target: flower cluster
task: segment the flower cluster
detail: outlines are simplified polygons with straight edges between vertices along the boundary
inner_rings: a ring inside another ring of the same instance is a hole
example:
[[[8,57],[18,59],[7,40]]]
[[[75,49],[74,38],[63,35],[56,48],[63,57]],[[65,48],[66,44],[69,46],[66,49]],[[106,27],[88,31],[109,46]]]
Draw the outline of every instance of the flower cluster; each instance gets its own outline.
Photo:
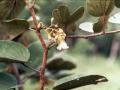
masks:
[[[50,27],[46,29],[47,35],[48,33],[48,37],[51,41],[52,40],[56,43],[58,44],[57,49],[60,50],[68,49],[69,48],[66,42],[65,41],[66,34],[64,33],[63,29],[59,28],[56,24],[54,27]]]

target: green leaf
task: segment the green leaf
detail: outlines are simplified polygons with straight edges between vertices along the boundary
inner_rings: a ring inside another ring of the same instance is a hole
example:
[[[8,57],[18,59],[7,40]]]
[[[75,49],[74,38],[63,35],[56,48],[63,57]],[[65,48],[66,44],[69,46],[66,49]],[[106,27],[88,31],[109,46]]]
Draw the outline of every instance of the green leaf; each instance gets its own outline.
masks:
[[[60,12],[61,17],[62,19],[62,23],[66,23],[68,19],[70,16],[69,10],[67,6],[59,6],[58,9]]]
[[[54,73],[58,72],[62,70],[70,70],[75,68],[76,66],[74,63],[68,60],[64,60],[61,58],[54,58],[56,59],[52,59],[47,62],[47,64],[46,68],[50,71]]]
[[[10,1],[14,1],[11,12],[10,13],[8,17],[10,19],[17,18],[17,17],[23,10],[25,6],[24,0],[12,0]]]
[[[52,15],[54,19],[55,24],[57,24],[62,27],[63,26],[64,26],[68,19],[70,15],[69,11],[67,6],[62,6],[64,5],[60,6],[56,9],[54,9]]]
[[[70,24],[75,22],[81,18],[83,16],[84,12],[84,7],[81,7],[76,10],[75,11],[69,18],[67,22],[68,23]]]
[[[52,15],[55,21],[53,22],[57,22],[54,24],[61,24],[62,22],[62,18],[60,14],[60,11],[58,9],[54,9],[52,13]]]
[[[64,5],[60,6],[56,9],[55,8],[52,15],[54,19],[52,23],[53,24],[58,24],[59,27],[63,29],[64,29],[66,34],[74,34],[72,33],[76,30],[76,26],[75,23],[78,19],[82,17],[84,13],[84,7],[82,7],[78,8],[71,16],[69,10],[67,6],[62,6]]]
[[[93,25],[93,27],[94,33],[98,33],[102,32],[103,28],[104,27],[102,22],[100,21],[99,21]]]
[[[24,32],[21,37],[20,37],[18,41],[25,45],[31,45],[29,44],[36,42],[34,41],[39,41],[39,39],[35,31],[36,30],[29,30],[25,32]]]
[[[12,8],[14,1],[15,0],[0,0],[0,20],[2,20],[6,18],[9,14]]]
[[[105,15],[109,15],[112,11],[114,7],[114,0],[95,0],[97,1],[93,0],[87,0],[87,10],[89,14],[96,17],[103,16],[105,13]]]
[[[115,2],[115,6],[118,8],[120,8],[120,0],[114,0]]]
[[[40,65],[42,61],[42,57],[43,51],[40,41],[35,41],[37,42],[34,42],[28,46],[30,47],[28,48],[30,52],[30,56],[29,60],[26,64],[33,68],[37,68],[39,65],[40,67]]]
[[[66,77],[57,81],[56,82],[54,86],[54,89],[57,90],[67,90],[72,89],[78,87],[86,86],[87,85],[96,84],[100,82],[104,82],[108,81],[106,77],[99,75],[93,75],[83,76],[83,77],[76,75],[78,76],[72,76]]]
[[[0,73],[0,90],[7,90],[12,87],[17,85],[17,81],[15,77],[12,75],[7,73],[1,72]]]
[[[27,62],[30,56],[30,54],[27,48],[25,48],[22,44],[11,41],[5,40],[0,40],[0,62],[21,62],[19,63]]]
[[[5,63],[0,63],[0,72],[5,71],[5,70],[7,66]]]
[[[0,21],[4,20],[5,19],[9,16],[10,18],[14,18],[21,12],[25,5],[23,0],[0,0]]]
[[[26,21],[24,20],[14,19],[12,20],[6,20],[0,23],[0,40],[11,40],[23,33],[27,30],[29,29],[29,23]]]
[[[76,28],[76,24],[74,23],[70,23],[72,24],[68,24],[66,29],[65,30],[66,34],[73,34],[74,31],[75,33]]]

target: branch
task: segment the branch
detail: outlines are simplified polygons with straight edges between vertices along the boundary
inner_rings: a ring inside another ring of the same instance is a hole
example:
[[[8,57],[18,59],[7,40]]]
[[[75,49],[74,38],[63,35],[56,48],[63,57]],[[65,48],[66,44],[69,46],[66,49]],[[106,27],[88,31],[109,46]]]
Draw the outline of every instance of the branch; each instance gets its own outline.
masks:
[[[23,84],[23,83],[20,77],[17,66],[15,65],[17,64],[12,64],[12,66],[13,72],[17,80],[18,84],[19,85]],[[24,90],[23,85],[19,87],[19,90]]]
[[[52,47],[56,45],[57,44],[53,41],[50,41],[47,46],[48,50],[49,49]]]
[[[86,35],[70,35],[66,37],[68,38],[85,38],[86,39],[98,36],[104,35],[115,34],[120,32],[120,30],[115,30],[117,31],[113,31],[102,33],[104,32],[92,34]]]
[[[32,16],[33,20],[34,23],[36,28],[36,32],[39,38],[42,45],[43,49],[46,49],[47,48],[44,40],[39,30],[40,30],[41,26],[37,21],[36,16],[34,9],[33,4],[30,4],[28,0],[24,0],[24,1],[28,8]]]
[[[43,52],[43,56],[42,63],[40,69],[40,90],[44,90],[45,82],[45,76],[44,75],[47,62],[48,49],[46,48],[47,49]]]
[[[39,73],[39,70],[37,70],[31,67],[24,63],[22,65],[31,70],[35,72],[35,73]]]
[[[29,2],[29,0],[24,0],[24,1],[28,8],[32,16],[33,20],[34,23],[36,28],[36,32],[42,45],[43,49],[43,53],[42,64],[40,68],[40,90],[44,90],[44,86],[45,82],[44,76],[46,64],[47,59],[48,49],[46,44],[41,34],[40,30],[42,27],[43,26],[39,23],[38,23],[36,18],[35,15],[34,6],[33,8],[34,4],[32,6]],[[40,52],[40,54],[41,54],[41,53]]]

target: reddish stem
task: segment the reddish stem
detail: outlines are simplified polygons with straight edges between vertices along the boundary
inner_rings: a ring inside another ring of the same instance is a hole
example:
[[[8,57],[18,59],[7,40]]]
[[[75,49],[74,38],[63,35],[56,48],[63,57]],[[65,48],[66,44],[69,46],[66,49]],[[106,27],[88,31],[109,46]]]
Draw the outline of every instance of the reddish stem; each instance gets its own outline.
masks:
[[[44,90],[45,81],[44,76],[46,64],[48,51],[46,44],[41,34],[40,30],[41,26],[39,26],[39,22],[38,24],[35,14],[36,16],[34,9],[32,5],[31,6],[28,0],[24,0],[24,1],[26,4],[32,16],[33,20],[34,23],[36,28],[36,32],[42,45],[43,49],[44,53],[43,51],[43,55],[42,64],[40,70],[40,90]],[[40,54],[41,54],[41,53],[40,52]]]
[[[68,38],[85,38],[86,39],[98,36],[105,35],[113,34],[120,33],[120,30],[114,30],[116,31],[111,31],[104,33],[103,32],[97,33],[86,35],[70,35],[66,37]]]
[[[104,15],[100,17],[100,21],[101,21],[103,26],[102,31],[105,35],[106,32],[105,29],[107,25],[108,17],[110,16],[108,16],[104,14]]]
[[[44,76],[46,65],[47,58],[48,50],[47,48],[43,53],[43,57],[41,66],[40,71],[40,90],[44,90],[45,80],[45,76]]]
[[[18,85],[22,85],[23,83],[20,77],[17,66],[15,65],[17,64],[12,64],[13,74],[15,75],[18,82]],[[17,89],[21,90],[24,90],[23,86],[21,86]]]

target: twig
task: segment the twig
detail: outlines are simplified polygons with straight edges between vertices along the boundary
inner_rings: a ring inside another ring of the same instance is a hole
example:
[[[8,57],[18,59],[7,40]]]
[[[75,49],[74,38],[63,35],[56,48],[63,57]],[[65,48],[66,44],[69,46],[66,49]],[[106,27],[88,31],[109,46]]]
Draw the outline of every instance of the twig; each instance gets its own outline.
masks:
[[[107,35],[111,34],[120,33],[120,30],[114,30],[116,31],[112,31],[104,33],[103,32],[99,33],[92,34],[88,35],[70,35],[66,37],[68,38],[85,38],[86,39],[94,37],[103,35]]]
[[[23,83],[20,77],[17,66],[15,65],[17,64],[12,64],[12,66],[13,72],[17,79],[18,83],[18,85],[24,84]],[[20,85],[19,90],[24,90],[23,86],[21,86]]]
[[[35,72],[35,73],[39,73],[39,70],[37,70],[31,67],[24,63],[22,65],[31,70]]]
[[[45,76],[44,75],[47,61],[48,49],[46,48],[43,53],[43,57],[42,62],[40,69],[40,90],[44,90],[45,80]]]
[[[49,49],[52,47],[56,45],[57,44],[53,41],[50,41],[47,46],[48,50]]]
[[[32,16],[33,20],[34,23],[36,28],[36,32],[39,38],[43,48],[43,55],[42,64],[40,70],[40,90],[44,90],[44,83],[45,85],[44,81],[45,83],[44,79],[44,76],[46,64],[47,57],[48,51],[46,44],[40,32],[41,26],[37,21],[36,17],[35,16],[35,12],[33,6],[31,6],[28,0],[24,0],[24,1],[26,4]]]

